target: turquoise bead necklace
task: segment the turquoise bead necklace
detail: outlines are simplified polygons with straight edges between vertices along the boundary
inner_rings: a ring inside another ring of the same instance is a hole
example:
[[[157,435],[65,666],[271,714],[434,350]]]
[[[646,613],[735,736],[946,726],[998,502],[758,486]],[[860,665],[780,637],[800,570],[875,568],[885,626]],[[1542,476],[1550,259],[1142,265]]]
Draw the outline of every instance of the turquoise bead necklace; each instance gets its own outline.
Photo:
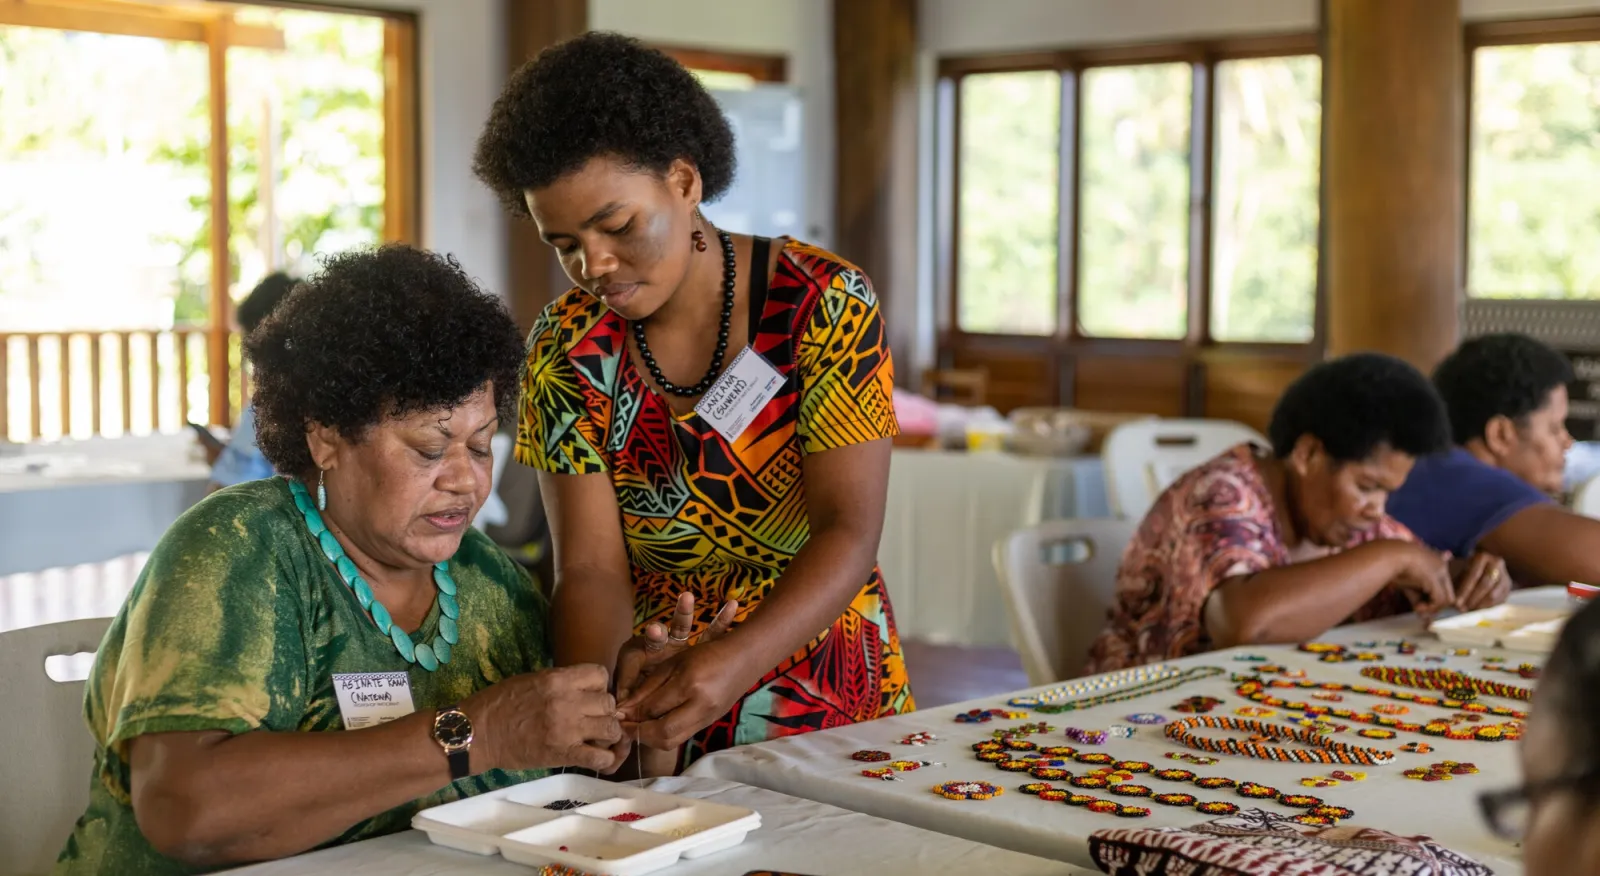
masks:
[[[440,613],[438,634],[432,643],[414,644],[409,636],[391,617],[326,524],[307,488],[298,480],[290,479],[290,487],[295,505],[301,513],[309,530],[343,582],[351,591],[381,633],[389,636],[401,657],[409,663],[416,663],[431,672],[451,659],[452,647],[459,641],[457,587],[447,568],[447,562],[435,563],[432,575],[438,594]]]

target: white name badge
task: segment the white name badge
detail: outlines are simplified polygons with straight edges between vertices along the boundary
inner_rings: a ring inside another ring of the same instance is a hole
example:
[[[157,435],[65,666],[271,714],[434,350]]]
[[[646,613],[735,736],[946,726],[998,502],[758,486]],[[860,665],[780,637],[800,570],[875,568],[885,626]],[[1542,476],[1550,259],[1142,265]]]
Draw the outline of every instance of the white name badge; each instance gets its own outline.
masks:
[[[737,356],[715,383],[701,398],[694,410],[730,443],[738,438],[772,398],[781,390],[784,378],[763,356],[747,346]]]
[[[367,673],[333,674],[333,681],[344,728],[350,730],[374,726],[409,715],[415,710],[408,675],[403,672]]]

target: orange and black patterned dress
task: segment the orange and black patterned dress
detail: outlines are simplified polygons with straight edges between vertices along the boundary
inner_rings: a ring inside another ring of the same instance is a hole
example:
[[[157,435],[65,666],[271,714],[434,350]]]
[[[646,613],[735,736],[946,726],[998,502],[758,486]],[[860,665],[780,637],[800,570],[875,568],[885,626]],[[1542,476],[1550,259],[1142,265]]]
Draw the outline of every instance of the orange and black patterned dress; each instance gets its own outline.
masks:
[[[893,436],[899,432],[892,406],[892,362],[877,301],[864,273],[833,255],[800,242],[784,242],[768,289],[752,282],[750,345],[786,378],[781,389],[737,440],[730,442],[694,412],[679,416],[649,386],[627,352],[628,322],[581,289],[570,290],[546,309],[532,332],[516,450],[517,460],[544,471],[562,474],[607,473],[614,485],[635,585],[635,627],[669,619],[679,593],[688,590],[696,596],[698,632],[728,599],[739,600],[739,621],[759,606],[809,536],[802,463],[807,454]],[[914,707],[890,604],[880,572],[875,568],[843,616],[791,657],[770,670],[731,710],[685,744],[683,767],[704,754],[740,745],[903,713]],[[757,239],[754,265],[766,265],[766,241]]]

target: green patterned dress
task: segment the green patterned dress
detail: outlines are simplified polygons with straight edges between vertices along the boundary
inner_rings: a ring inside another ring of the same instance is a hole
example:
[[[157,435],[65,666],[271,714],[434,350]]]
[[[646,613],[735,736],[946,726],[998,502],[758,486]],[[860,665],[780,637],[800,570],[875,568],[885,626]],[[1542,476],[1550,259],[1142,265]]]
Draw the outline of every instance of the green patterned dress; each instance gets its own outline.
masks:
[[[181,517],[162,538],[100,647],[86,690],[85,715],[96,744],[89,805],[63,850],[55,873],[76,876],[160,876],[198,872],[154,851],[137,827],[130,799],[129,741],[144,734],[189,731],[344,732],[332,678],[335,673],[407,672],[416,710],[431,710],[457,702],[496,681],[547,666],[546,603],[529,575],[479,532],[470,528],[448,568],[458,586],[460,638],[450,662],[431,673],[404,661],[387,635],[380,634],[320,550],[292,501],[287,481],[277,478],[247,483],[214,494]],[[494,771],[452,783],[427,796],[353,825],[329,845],[337,845],[406,829],[415,811],[536,777],[543,773]],[[440,612],[436,602],[412,640],[430,642],[438,630]]]

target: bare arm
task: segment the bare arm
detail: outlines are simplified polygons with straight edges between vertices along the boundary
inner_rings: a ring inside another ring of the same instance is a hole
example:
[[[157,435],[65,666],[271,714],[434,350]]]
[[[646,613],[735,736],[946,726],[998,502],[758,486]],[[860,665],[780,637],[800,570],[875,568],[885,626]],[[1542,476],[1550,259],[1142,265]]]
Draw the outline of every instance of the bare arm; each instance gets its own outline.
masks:
[[[614,671],[619,651],[632,636],[635,594],[622,531],[621,514],[610,478],[605,474],[562,475],[539,473],[540,489],[551,531],[556,575],[552,603],[552,634],[555,665],[595,663]]]
[[[1574,581],[1588,584],[1600,584],[1600,521],[1577,514],[1554,503],[1530,506],[1516,513],[1487,534],[1480,541],[1480,548],[1503,558],[1510,567],[1543,583],[1563,584]]]
[[[1391,582],[1426,591],[1429,598],[1421,608],[1447,605],[1455,600],[1444,558],[1415,544],[1382,539],[1321,559],[1274,568],[1221,582],[1207,600],[1202,612],[1203,623],[1215,647],[1304,641],[1320,635],[1355,612]]]
[[[439,789],[450,782],[447,760],[431,735],[432,713],[417,713],[379,726],[350,732],[304,733],[253,732],[235,736],[219,731],[164,733],[138,737],[129,743],[132,803],[137,823],[153,847],[162,854],[196,867],[213,867],[279,858],[303,852],[334,838],[354,824]]]
[[[424,710],[376,727],[344,732],[275,732],[263,730],[234,735],[219,731],[160,733],[137,737],[128,742],[132,805],[139,828],[158,852],[193,866],[212,867],[278,858],[303,852],[332,839],[359,822],[440,789],[450,782],[448,761],[432,736],[433,711]],[[497,768],[516,770],[572,765],[601,770],[615,765],[622,733],[606,670],[592,664],[515,676],[469,696],[460,706],[475,725],[469,767],[474,774]]]

